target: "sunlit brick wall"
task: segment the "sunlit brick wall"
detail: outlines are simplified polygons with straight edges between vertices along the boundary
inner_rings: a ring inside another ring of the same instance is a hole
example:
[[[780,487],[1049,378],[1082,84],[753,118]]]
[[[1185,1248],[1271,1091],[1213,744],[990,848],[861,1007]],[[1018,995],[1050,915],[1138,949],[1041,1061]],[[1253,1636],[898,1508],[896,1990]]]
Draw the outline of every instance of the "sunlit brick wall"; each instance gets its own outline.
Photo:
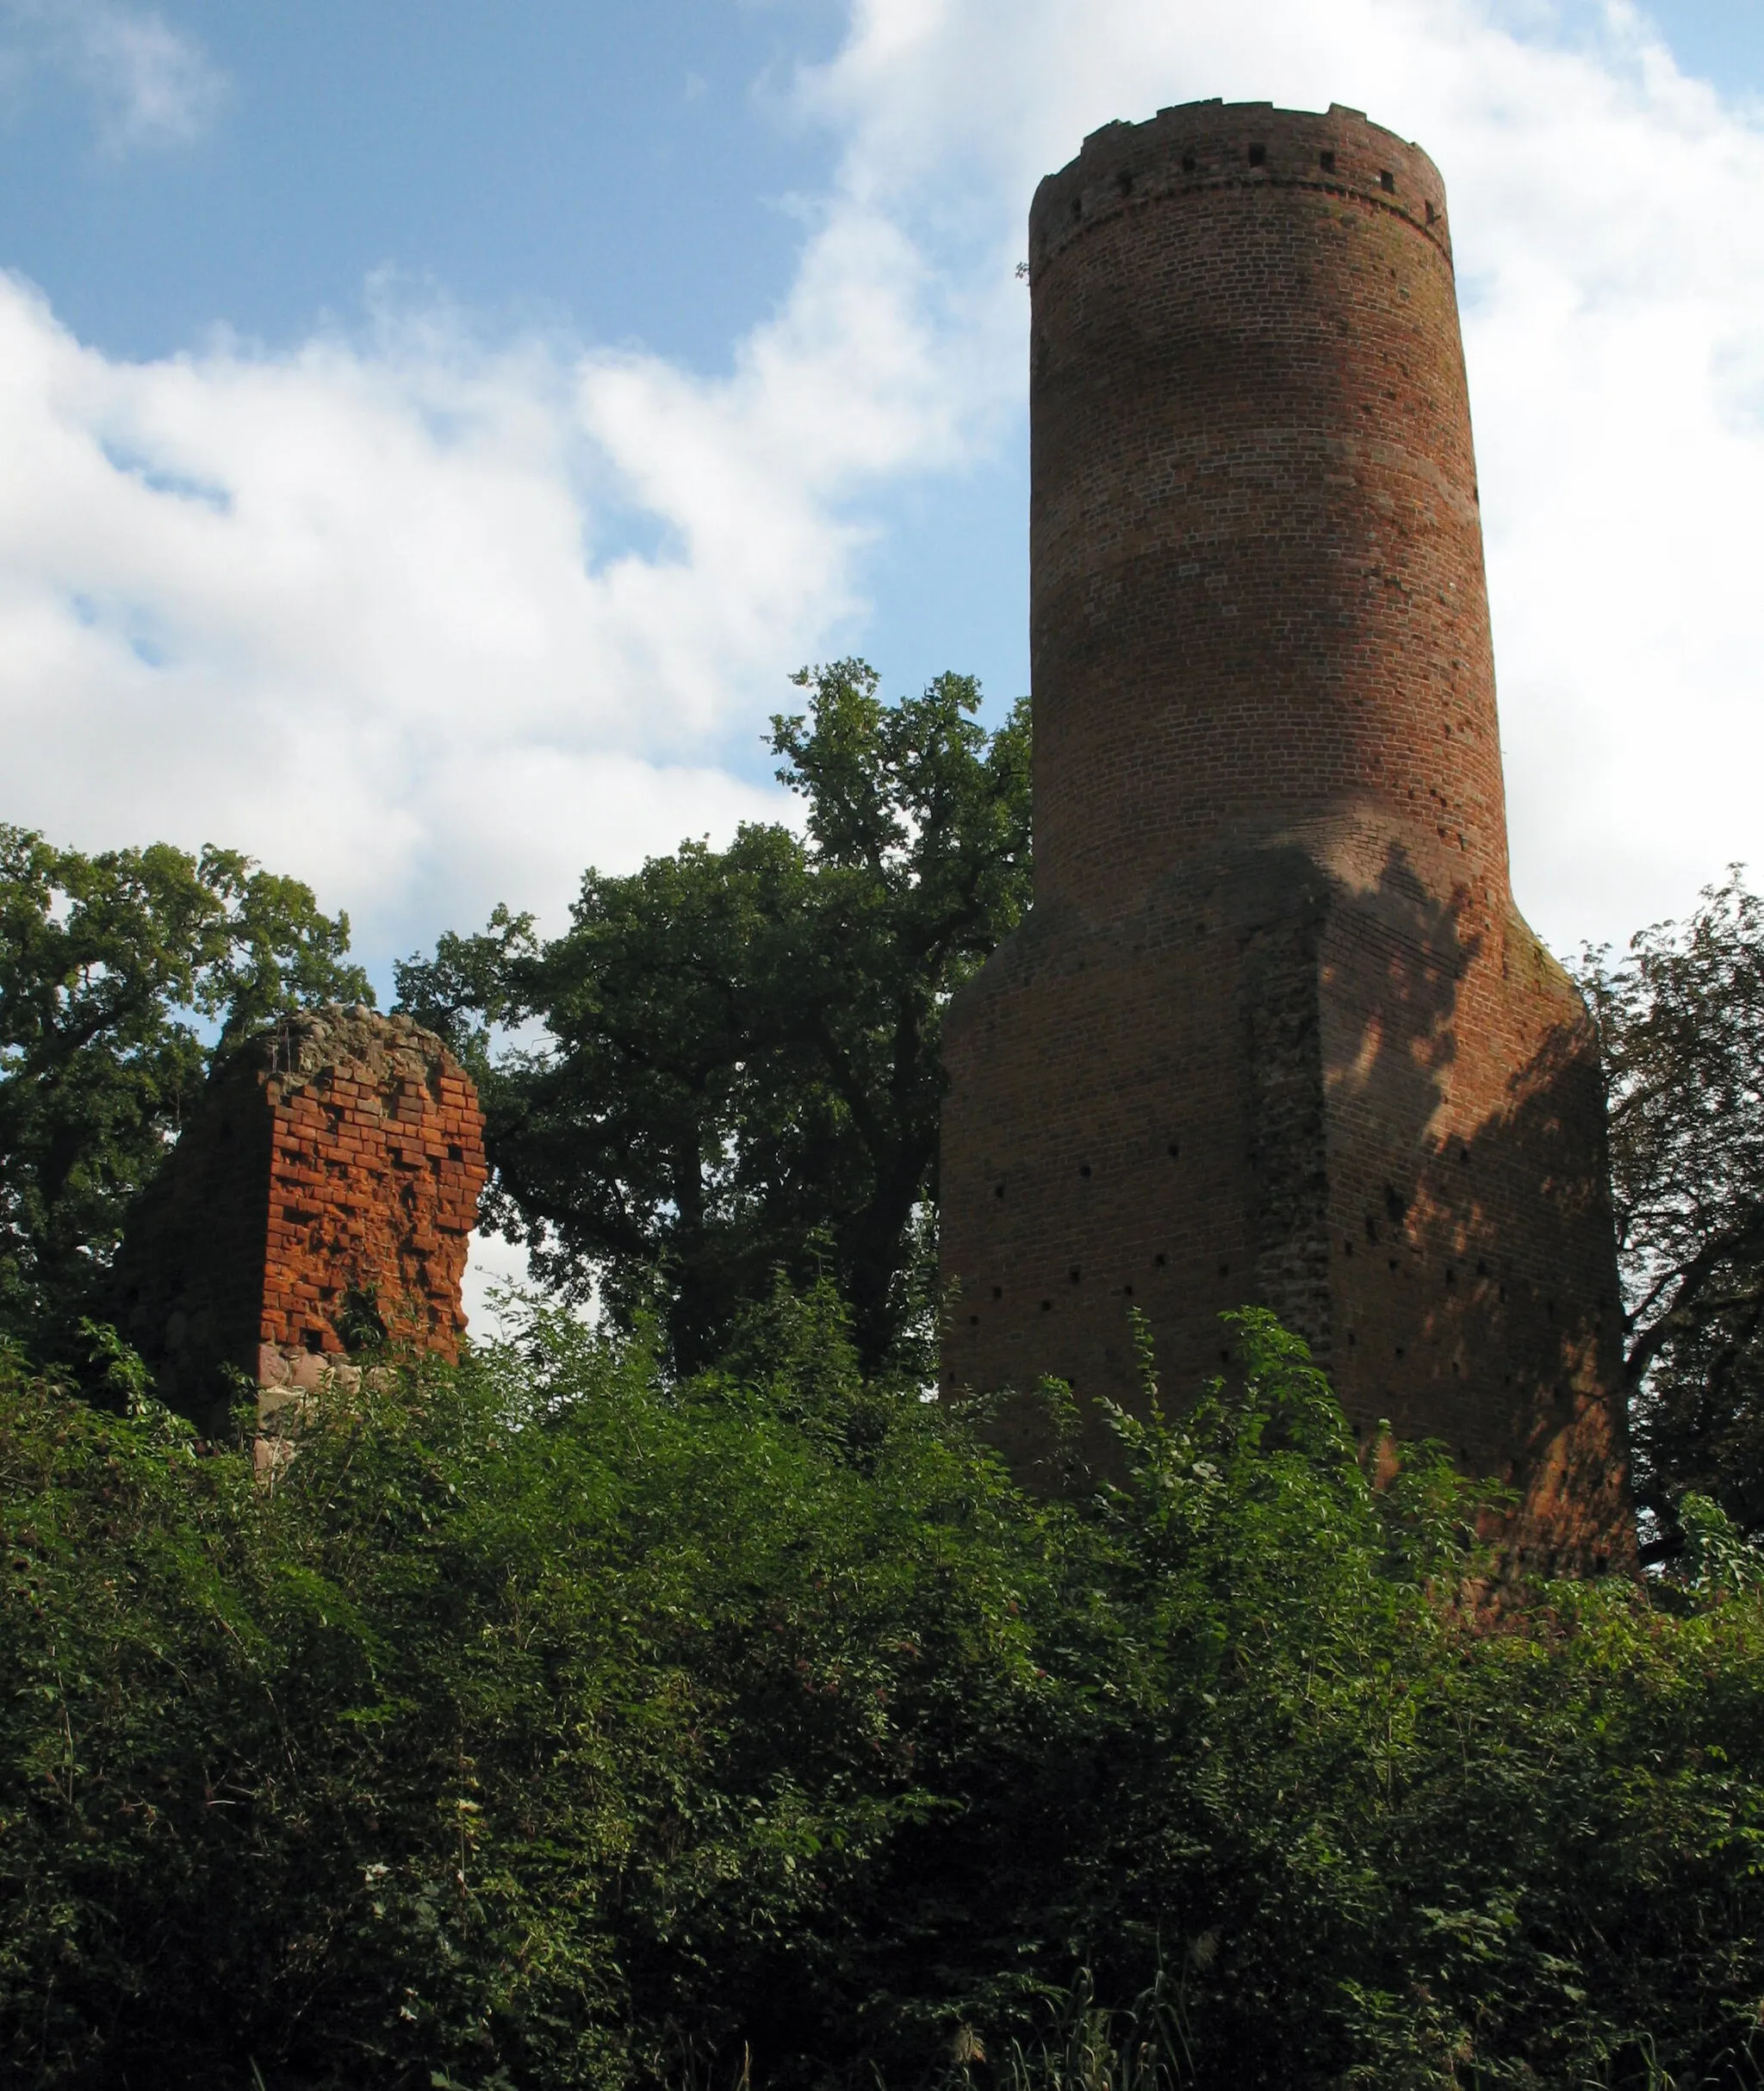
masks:
[[[265,1384],[304,1384],[380,1327],[394,1347],[455,1357],[464,1324],[460,1288],[485,1170],[481,1116],[470,1081],[437,1038],[405,1018],[333,1006],[304,1013],[246,1042],[217,1070],[203,1104],[130,1224],[115,1272],[119,1308],[131,1339],[152,1365],[167,1399],[209,1425],[227,1399],[223,1367],[231,1364]]]

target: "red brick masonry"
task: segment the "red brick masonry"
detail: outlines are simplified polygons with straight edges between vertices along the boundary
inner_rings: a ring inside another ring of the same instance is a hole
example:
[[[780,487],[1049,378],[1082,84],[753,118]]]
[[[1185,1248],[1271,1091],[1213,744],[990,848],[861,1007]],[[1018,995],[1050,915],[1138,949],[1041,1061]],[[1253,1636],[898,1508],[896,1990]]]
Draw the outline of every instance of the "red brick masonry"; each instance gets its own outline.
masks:
[[[1221,1368],[1221,1310],[1264,1302],[1308,1337],[1361,1432],[1442,1438],[1456,1459],[1519,1492],[1516,1543],[1565,1568],[1633,1556],[1619,1380],[1620,1302],[1606,1194],[1602,1086],[1585,1008],[1512,901],[1480,518],[1444,186],[1426,155],[1345,109],[1318,115],[1211,102],[1105,128],[1038,190],[1031,213],[1031,555],[1036,895],[1032,916],[950,1010],[942,1163],[946,1393],[1071,1381],[1099,1457],[1109,1446],[1094,1399],[1139,1403],[1128,1310],[1146,1314],[1167,1393],[1177,1399]],[[1011,1448],[1033,1457],[1035,1424],[1026,1415]]]
[[[485,1170],[481,1115],[471,1082],[436,1037],[405,1018],[331,1005],[290,1018],[241,1046],[214,1073],[201,1114],[185,1128],[170,1160],[132,1218],[115,1269],[120,1312],[128,1337],[150,1362],[166,1399],[209,1426],[231,1397],[221,1367],[233,1364],[266,1386],[305,1385],[380,1324],[394,1344],[454,1357],[465,1325],[459,1293]]]

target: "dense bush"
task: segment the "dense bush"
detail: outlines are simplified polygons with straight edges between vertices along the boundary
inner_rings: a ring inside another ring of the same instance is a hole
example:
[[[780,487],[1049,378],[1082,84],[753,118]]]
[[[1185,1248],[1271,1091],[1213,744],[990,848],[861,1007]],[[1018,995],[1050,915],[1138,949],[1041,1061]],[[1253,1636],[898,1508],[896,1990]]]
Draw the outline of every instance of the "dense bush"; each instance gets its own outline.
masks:
[[[1382,1492],[1367,1486],[1336,1405],[1297,1343],[1262,1317],[1243,1322],[1244,1391],[1126,1433],[1127,1484],[1037,1505],[1016,1492],[960,1420],[856,1375],[834,1302],[778,1300],[721,1374],[671,1385],[644,1355],[540,1314],[520,1342],[324,1403],[273,1488],[136,1396],[112,1415],[10,1367],[0,1393],[4,1665],[0,1669],[0,2076],[40,2085],[435,2086],[1094,2084],[1755,2084],[1761,2078],[1764,1610],[1718,1512],[1693,1517],[1701,1568],[1674,1592],[1557,1588],[1492,1615],[1463,1604],[1465,1490],[1424,1451]]]

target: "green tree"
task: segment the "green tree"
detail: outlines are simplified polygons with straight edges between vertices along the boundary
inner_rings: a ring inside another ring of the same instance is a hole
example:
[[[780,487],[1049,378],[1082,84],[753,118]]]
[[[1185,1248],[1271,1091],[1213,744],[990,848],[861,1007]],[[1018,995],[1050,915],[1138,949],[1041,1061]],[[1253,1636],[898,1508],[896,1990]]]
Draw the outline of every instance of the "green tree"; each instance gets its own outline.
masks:
[[[196,858],[164,844],[86,856],[15,827],[0,827],[0,1334],[53,1347],[95,1303],[129,1201],[158,1168],[204,1079],[212,1053],[276,1011],[328,998],[372,1000],[365,975],[347,962],[348,918],[324,916],[305,884],[262,872],[239,853],[208,847]]]
[[[780,779],[805,801],[805,835],[780,825],[746,825],[725,851],[691,842],[626,878],[587,873],[567,934],[539,946],[528,920],[500,909],[482,936],[444,938],[432,958],[398,968],[401,1003],[445,1033],[479,1072],[488,1111],[493,1219],[531,1246],[541,1275],[578,1297],[594,1287],[625,1325],[659,1288],[674,1362],[693,1370],[718,1354],[744,1305],[765,1297],[779,1269],[800,1283],[824,1267],[851,1303],[860,1358],[872,1369],[887,1357],[922,1370],[930,1345],[943,1011],[949,997],[1020,918],[1029,900],[1028,722],[1025,703],[991,735],[974,718],[980,696],[972,679],[945,674],[918,698],[885,705],[873,669],[851,660],[800,673],[808,713],[773,721]],[[491,1060],[487,1024],[538,1021],[545,1046]]]
[[[1638,933],[1619,959],[1605,947],[1584,952],[1580,978],[1595,1014],[1608,1081],[1612,1194],[1628,1301],[1627,1362],[1640,1495],[1673,1542],[1677,1503],[1687,1489],[1716,1498],[1746,1532],[1764,1534],[1764,906],[1735,866],[1686,921],[1658,923]]]

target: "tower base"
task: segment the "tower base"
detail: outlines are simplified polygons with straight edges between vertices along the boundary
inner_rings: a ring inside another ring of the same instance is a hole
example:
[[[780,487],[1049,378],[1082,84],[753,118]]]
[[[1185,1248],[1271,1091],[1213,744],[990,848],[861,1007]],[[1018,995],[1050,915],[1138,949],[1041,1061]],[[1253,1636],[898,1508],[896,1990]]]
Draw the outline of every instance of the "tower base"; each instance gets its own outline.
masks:
[[[1579,993],[1501,894],[1475,891],[1448,859],[1420,864],[1372,818],[1292,830],[1191,862],[1106,921],[1040,908],[951,1008],[944,1046],[950,1079],[941,1169],[945,1395],[1067,1381],[1078,1398],[1091,1463],[1108,1468],[1115,1444],[1098,1401],[1143,1407],[1130,1310],[1146,1318],[1166,1401],[1196,1393],[1230,1361],[1221,1313],[1248,1303],[1267,1306],[1309,1342],[1362,1438],[1439,1439],[1460,1469],[1511,1485],[1518,1503],[1506,1538],[1525,1567],[1581,1573],[1634,1561],[1621,1395],[1621,1310],[1604,1171],[1603,1097],[1594,1039]],[[1034,1412],[1016,1406],[1004,1449],[1022,1469],[1036,1459]]]

